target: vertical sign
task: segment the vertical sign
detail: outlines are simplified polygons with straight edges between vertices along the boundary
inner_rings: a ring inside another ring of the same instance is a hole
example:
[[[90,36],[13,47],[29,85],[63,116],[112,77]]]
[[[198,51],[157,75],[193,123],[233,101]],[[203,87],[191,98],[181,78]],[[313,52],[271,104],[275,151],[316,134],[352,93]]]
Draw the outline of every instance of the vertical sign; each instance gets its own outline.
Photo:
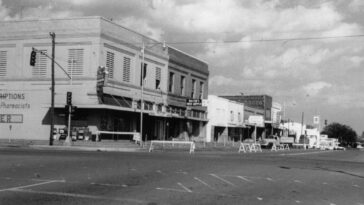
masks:
[[[313,123],[316,124],[320,124],[320,117],[318,116],[314,116],[313,119]]]

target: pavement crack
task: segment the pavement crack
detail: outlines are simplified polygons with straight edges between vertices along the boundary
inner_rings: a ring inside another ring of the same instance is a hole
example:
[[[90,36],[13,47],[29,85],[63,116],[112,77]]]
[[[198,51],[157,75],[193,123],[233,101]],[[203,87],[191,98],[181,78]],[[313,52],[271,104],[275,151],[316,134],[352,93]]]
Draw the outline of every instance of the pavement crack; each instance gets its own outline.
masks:
[[[364,176],[359,175],[352,173],[340,170],[336,170],[320,167],[315,167],[319,170],[321,170],[330,172],[334,172],[343,174],[351,176],[360,178],[364,179]]]

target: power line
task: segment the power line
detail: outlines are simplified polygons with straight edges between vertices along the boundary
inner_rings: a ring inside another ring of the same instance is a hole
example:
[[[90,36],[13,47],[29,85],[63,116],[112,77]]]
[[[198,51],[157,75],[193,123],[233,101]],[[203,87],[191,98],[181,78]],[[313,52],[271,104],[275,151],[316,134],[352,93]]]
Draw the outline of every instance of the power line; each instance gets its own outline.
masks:
[[[281,38],[263,39],[241,40],[215,41],[217,42],[209,41],[179,41],[171,42],[173,41],[157,42],[149,43],[145,42],[144,44],[149,46],[158,45],[158,44],[162,46],[165,44],[168,46],[169,45],[186,45],[191,44],[189,45],[196,44],[194,45],[201,44],[222,44],[253,43],[275,42],[301,41],[318,40],[334,39],[347,38],[360,38],[364,37],[364,34],[358,34],[354,35],[332,36],[311,37],[291,38]],[[131,46],[140,47],[142,46],[142,43],[129,43],[125,42],[122,44]],[[103,45],[105,43],[98,43],[99,45]],[[74,44],[77,45],[77,43]]]
[[[195,41],[175,42],[165,42],[168,44],[173,44],[177,45],[184,44],[224,44],[243,43],[251,43],[268,42],[272,42],[291,41],[296,41],[315,40],[335,39],[344,38],[357,38],[364,37],[364,34],[358,34],[356,35],[351,35],[335,36],[331,36],[311,37],[294,38],[290,38],[262,39],[242,40],[221,41],[219,42],[205,41]]]

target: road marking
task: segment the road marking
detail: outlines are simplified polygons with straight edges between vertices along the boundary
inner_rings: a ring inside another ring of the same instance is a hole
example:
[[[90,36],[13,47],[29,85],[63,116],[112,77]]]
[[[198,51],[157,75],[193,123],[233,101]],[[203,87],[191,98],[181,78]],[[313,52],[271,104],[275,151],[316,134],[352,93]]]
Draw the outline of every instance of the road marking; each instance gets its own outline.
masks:
[[[158,187],[155,189],[160,190],[170,191],[183,192],[187,192],[184,190],[179,189],[167,188]]]
[[[261,201],[263,200],[263,198],[259,197],[256,198]]]
[[[60,182],[64,183],[66,181],[62,180],[50,180],[52,181],[47,181],[39,183],[28,185],[15,187],[3,189],[0,190],[0,192],[5,191],[9,191],[17,189],[29,188],[30,187],[38,186],[42,185],[47,184],[58,182]]]
[[[184,171],[178,171],[174,173],[181,174],[187,175],[188,173]]]
[[[183,183],[178,182],[177,184],[185,190],[190,193],[192,193],[192,190],[189,189],[182,184]]]
[[[266,179],[269,181],[275,181],[271,178],[267,177]]]
[[[106,197],[89,195],[81,194],[77,194],[58,192],[41,191],[37,191],[28,189],[13,189],[7,191],[20,192],[27,193],[42,194],[56,196],[63,196],[67,197],[84,198],[89,199],[108,200],[126,202],[130,202],[142,204],[145,204],[146,202],[141,200],[133,199],[120,198]]]
[[[321,183],[324,185],[328,185],[328,183],[326,182]]]
[[[196,177],[193,178],[198,181],[204,185],[208,187],[209,187],[209,188],[214,190],[214,188],[205,182],[200,179]]]
[[[236,186],[236,185],[218,176],[214,174],[209,174],[212,176],[228,184],[232,186]]]
[[[304,183],[302,181],[298,180],[294,180],[295,183]]]
[[[302,202],[298,200],[294,201],[297,203],[301,203]]]
[[[89,184],[92,184],[90,185],[102,186],[117,187],[124,187],[124,188],[129,186],[125,184],[119,185],[121,184],[111,184],[99,183],[95,183],[93,182]]]
[[[360,186],[355,184],[351,186],[354,186],[352,187],[360,188]]]
[[[238,176],[236,177],[245,181],[253,183],[254,182],[250,180],[245,177],[241,176]]]
[[[156,170],[156,172],[160,174],[165,174],[160,170]]]

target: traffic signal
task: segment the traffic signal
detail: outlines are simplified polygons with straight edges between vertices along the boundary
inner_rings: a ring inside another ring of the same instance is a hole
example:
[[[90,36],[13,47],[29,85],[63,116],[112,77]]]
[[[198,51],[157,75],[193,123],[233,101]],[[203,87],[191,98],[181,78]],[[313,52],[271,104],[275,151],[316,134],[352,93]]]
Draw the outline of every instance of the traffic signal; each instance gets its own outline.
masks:
[[[77,110],[77,106],[67,105],[65,105],[64,112],[67,114],[72,114],[76,112]]]
[[[30,58],[30,66],[35,66],[36,60],[36,51],[33,50],[31,53]]]
[[[77,106],[71,106],[71,113],[75,113],[77,109]]]
[[[66,99],[67,105],[72,105],[72,92],[67,92],[67,96]]]

